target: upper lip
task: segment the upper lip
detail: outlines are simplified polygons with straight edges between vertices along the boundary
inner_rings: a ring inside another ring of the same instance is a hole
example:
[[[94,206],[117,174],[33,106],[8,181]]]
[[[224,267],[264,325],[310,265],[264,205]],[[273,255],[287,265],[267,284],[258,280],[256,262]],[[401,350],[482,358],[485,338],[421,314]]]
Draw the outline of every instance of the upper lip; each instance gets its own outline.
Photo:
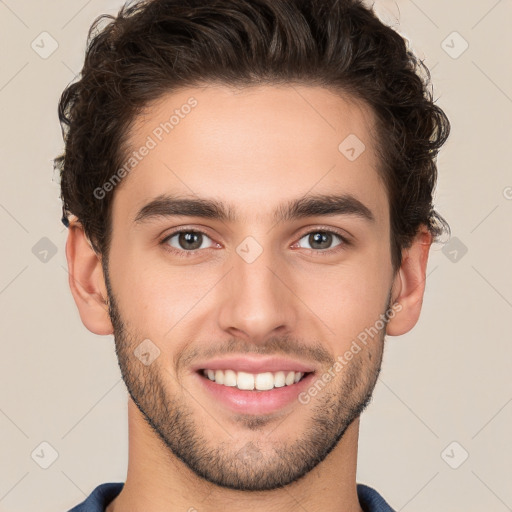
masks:
[[[230,369],[236,371],[241,371],[249,373],[258,373],[284,371],[294,371],[306,373],[315,371],[311,364],[305,363],[291,359],[279,357],[258,357],[234,356],[232,357],[211,359],[207,361],[201,362],[193,366],[193,371],[198,371],[203,369],[222,370]]]

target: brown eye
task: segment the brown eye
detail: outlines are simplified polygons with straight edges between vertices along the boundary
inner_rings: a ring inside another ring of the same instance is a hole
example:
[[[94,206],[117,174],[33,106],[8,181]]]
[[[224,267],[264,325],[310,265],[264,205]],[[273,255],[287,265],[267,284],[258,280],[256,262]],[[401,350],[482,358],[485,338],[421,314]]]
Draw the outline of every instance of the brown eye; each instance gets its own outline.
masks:
[[[302,237],[299,241],[299,246],[304,248],[316,250],[327,250],[342,244],[345,240],[340,235],[332,232],[326,231],[314,231],[309,233]],[[305,246],[300,242],[305,239],[309,247]],[[336,238],[340,240],[339,242],[334,245],[332,245]]]
[[[177,250],[190,251],[207,248],[212,245],[203,245],[207,239],[211,241],[207,235],[198,231],[188,230],[186,231],[182,231],[174,232],[163,240],[163,243],[170,245],[173,248]]]

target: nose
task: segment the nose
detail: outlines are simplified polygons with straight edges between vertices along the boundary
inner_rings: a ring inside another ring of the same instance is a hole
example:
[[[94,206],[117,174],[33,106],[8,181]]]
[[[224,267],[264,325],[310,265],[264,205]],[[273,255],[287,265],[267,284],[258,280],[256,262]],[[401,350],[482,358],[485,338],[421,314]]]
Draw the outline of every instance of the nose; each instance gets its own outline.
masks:
[[[293,279],[289,270],[283,265],[279,265],[271,250],[266,248],[252,263],[235,253],[233,257],[233,267],[226,277],[220,292],[220,309],[218,319],[220,329],[239,338],[245,338],[255,343],[261,342],[270,336],[284,335],[295,329],[300,301],[294,291]]]

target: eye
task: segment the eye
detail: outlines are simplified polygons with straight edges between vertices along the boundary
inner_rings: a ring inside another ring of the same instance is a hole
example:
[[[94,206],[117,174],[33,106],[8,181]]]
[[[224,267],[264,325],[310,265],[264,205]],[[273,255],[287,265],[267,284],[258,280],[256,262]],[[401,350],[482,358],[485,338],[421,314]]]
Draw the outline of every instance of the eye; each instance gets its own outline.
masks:
[[[196,250],[208,248],[213,246],[212,242],[209,246],[207,241],[213,242],[206,234],[200,231],[188,229],[183,229],[185,230],[176,231],[167,236],[161,243],[169,247],[169,250],[176,253],[191,252]]]
[[[317,252],[321,251],[322,252],[343,245],[350,245],[347,239],[338,233],[327,230],[316,230],[308,233],[298,241],[298,246],[304,248],[313,250]],[[333,240],[335,243],[337,238],[339,242],[333,245]],[[309,244],[309,246],[303,244]]]
[[[202,249],[207,249],[220,246],[215,242],[204,232],[193,229],[182,228],[182,229],[174,231],[168,235],[160,242],[166,250],[180,257],[187,257],[194,256],[196,252]],[[296,247],[305,248],[312,251],[317,255],[328,255],[343,249],[346,246],[350,245],[350,241],[341,234],[331,230],[325,229],[316,229],[305,234],[291,247]]]

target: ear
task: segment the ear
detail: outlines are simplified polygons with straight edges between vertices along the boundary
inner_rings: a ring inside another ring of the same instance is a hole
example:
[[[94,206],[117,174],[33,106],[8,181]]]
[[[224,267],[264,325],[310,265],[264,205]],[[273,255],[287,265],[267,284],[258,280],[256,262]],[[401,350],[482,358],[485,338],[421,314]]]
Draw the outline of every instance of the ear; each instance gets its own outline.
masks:
[[[432,236],[426,226],[422,226],[408,249],[402,250],[402,263],[394,279],[392,291],[392,303],[398,303],[395,307],[396,314],[388,322],[386,330],[387,335],[396,336],[405,334],[415,326],[420,316],[425,287],[426,271],[430,247],[432,243]]]
[[[95,334],[102,335],[113,334],[113,329],[108,312],[107,299],[107,293],[100,256],[94,251],[81,226],[78,222],[72,221],[69,226],[69,231],[66,246],[66,256],[68,264],[69,278],[69,285],[83,323],[88,330]]]

